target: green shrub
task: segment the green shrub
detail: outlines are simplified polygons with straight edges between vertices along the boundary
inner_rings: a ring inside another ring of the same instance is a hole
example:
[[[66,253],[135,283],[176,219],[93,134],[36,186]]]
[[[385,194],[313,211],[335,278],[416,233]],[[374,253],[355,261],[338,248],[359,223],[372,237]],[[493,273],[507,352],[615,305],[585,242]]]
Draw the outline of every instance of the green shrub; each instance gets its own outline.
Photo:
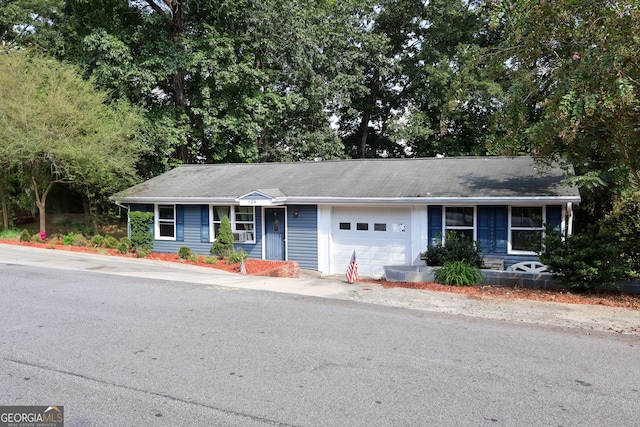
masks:
[[[20,241],[23,242],[30,242],[31,240],[31,235],[28,230],[24,229],[20,234]]]
[[[87,246],[88,243],[86,238],[81,234],[74,234],[73,237],[72,241],[72,245],[78,247]]]
[[[130,246],[127,242],[120,241],[117,246],[117,250],[122,254],[126,254],[129,252]]]
[[[132,246],[136,252],[142,251],[149,252],[153,249],[153,235],[151,231],[154,215],[150,212],[131,211],[129,214],[129,220],[131,228],[131,233],[130,237]]]
[[[187,260],[188,259],[192,256],[192,251],[189,247],[185,246],[183,246],[179,248],[178,253],[178,257],[181,259]]]
[[[30,241],[34,243],[42,243],[44,242],[41,237],[40,233],[35,233],[37,234],[32,235]]]
[[[132,247],[132,243],[130,239],[127,237],[121,237],[119,241],[120,243],[124,243],[125,244],[130,248]]]
[[[73,244],[74,238],[74,234],[73,232],[69,232],[69,233],[62,237],[62,244],[65,245],[69,246]]]
[[[452,262],[446,262],[444,266],[435,270],[434,275],[435,281],[442,284],[460,286],[472,286],[481,283],[482,279],[480,269],[467,263],[466,261],[456,261]]]
[[[232,254],[234,247],[233,245],[234,241],[233,234],[231,228],[231,224],[229,218],[225,216],[222,220],[218,232],[216,239],[211,248],[210,253],[221,258],[228,258]]]
[[[21,233],[19,230],[13,229],[9,229],[1,232],[0,233],[0,238],[4,239],[13,240],[19,238]]]
[[[91,238],[90,242],[93,247],[101,247],[104,241],[104,237],[98,234],[96,234]]]
[[[81,234],[87,236],[96,234],[97,232],[96,228],[92,225],[90,225],[82,224],[76,228],[77,234]]]
[[[218,258],[214,256],[208,256],[204,258],[204,263],[206,264],[210,264],[212,265],[217,263],[218,262]]]
[[[241,263],[242,260],[246,260],[248,258],[248,254],[241,249],[237,250],[235,250],[231,251],[228,257],[228,264],[236,264]]]
[[[105,248],[112,249],[116,249],[119,242],[118,241],[115,237],[109,235],[104,237],[104,239],[103,244]]]
[[[149,252],[150,251],[142,250],[136,250],[136,257],[139,258],[144,258],[148,256]]]
[[[628,275],[631,277],[640,276],[640,193],[623,195],[619,200],[615,201],[612,211],[602,221],[602,230],[612,233],[614,237],[621,256],[627,264]]]
[[[188,261],[190,261],[196,263],[200,262],[200,256],[197,255],[197,254],[193,254],[188,257]]]
[[[572,291],[580,292],[604,286],[611,285],[620,280],[626,278],[627,272],[627,263],[621,255],[616,243],[615,235],[608,231],[601,231],[592,225],[583,232],[569,236],[564,239],[548,227],[543,242],[544,251],[539,254],[540,261],[547,266],[554,275],[557,283]]]
[[[427,266],[444,266],[447,262],[465,261],[468,265],[480,268],[483,262],[480,253],[479,243],[470,241],[462,236],[450,230],[446,235],[446,240],[444,244],[440,241],[433,247],[429,247],[424,255]]]

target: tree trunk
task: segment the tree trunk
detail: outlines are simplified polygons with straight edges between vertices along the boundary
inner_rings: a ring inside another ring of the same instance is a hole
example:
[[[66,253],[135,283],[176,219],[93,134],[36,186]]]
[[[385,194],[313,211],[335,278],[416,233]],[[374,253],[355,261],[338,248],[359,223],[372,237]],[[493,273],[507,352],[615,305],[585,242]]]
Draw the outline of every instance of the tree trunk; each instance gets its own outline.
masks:
[[[169,39],[177,50],[180,49],[179,42],[183,29],[182,0],[164,0],[164,4],[168,7],[170,11],[160,6],[153,0],[146,0],[146,2],[156,13],[167,16],[167,27]],[[179,112],[187,110],[187,101],[184,82],[185,82],[185,69],[179,69],[171,78],[171,87],[174,97],[174,104]],[[185,144],[175,147],[174,157],[184,163],[190,163],[190,159],[188,147]]]
[[[373,73],[369,86],[369,93],[364,102],[362,120],[360,126],[360,140],[358,150],[358,154],[360,158],[366,158],[366,152],[369,129],[369,124],[375,104],[378,92],[378,85],[379,73],[377,68]]]
[[[5,231],[8,230],[9,226],[8,205],[7,202],[7,195],[5,189],[3,185],[0,185],[0,195],[1,207],[3,219],[3,228]]]
[[[176,50],[180,49],[179,44],[180,39],[183,29],[183,22],[182,9],[179,1],[174,0],[170,1],[166,1],[167,5],[171,7],[171,15],[168,24],[168,29],[169,37]],[[172,77],[172,87],[174,94],[174,103],[178,111],[186,111],[187,107],[187,99],[185,89],[185,69],[179,69]],[[190,163],[190,159],[188,147],[184,144],[175,148],[175,157],[183,163]]]
[[[45,205],[38,202],[36,202],[39,212],[39,225],[40,233],[45,233],[46,235],[46,212]]]
[[[51,181],[41,195],[40,195],[38,186],[35,178],[32,176],[31,178],[34,190],[35,196],[36,205],[39,211],[39,222],[40,232],[46,234],[46,201],[48,194],[53,187],[56,181]]]
[[[369,123],[371,115],[371,108],[366,108],[364,109],[360,128],[360,140],[358,148],[358,157],[365,158],[368,135],[368,131]]]

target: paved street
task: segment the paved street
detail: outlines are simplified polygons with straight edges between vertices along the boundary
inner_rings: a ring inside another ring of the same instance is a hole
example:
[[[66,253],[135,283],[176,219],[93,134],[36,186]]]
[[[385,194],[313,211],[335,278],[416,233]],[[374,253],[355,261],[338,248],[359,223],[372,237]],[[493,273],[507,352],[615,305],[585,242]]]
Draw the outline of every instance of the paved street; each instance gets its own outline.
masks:
[[[639,340],[637,336],[488,319],[331,298],[251,289],[230,284],[228,275],[210,274],[207,281],[171,281],[141,276],[145,265],[150,274],[163,274],[162,267],[148,268],[152,264],[130,264],[132,276],[89,272],[78,267],[90,259],[74,255],[64,269],[34,265],[27,259],[9,263],[0,257],[0,405],[65,405],[66,426],[187,425],[240,426],[263,425],[330,426],[420,426],[427,425],[460,426],[500,425],[637,426],[640,401]],[[110,271],[122,261],[104,256],[99,271]],[[279,278],[282,288],[295,285]]]

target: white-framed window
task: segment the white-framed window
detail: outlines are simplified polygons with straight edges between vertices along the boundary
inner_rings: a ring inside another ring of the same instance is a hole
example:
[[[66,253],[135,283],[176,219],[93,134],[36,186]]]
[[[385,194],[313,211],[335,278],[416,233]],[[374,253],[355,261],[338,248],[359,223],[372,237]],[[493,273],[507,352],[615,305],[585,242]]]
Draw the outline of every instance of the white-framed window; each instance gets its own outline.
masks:
[[[211,234],[211,240],[214,241],[219,231],[222,220],[225,216],[229,218],[234,236],[235,243],[255,243],[255,207],[251,206],[228,206],[211,206],[211,213],[212,223],[213,229]]]
[[[473,241],[475,240],[475,208],[471,206],[450,206],[445,208],[445,213],[444,218],[445,232],[443,238],[446,239],[446,234],[452,231],[468,240]]]
[[[176,240],[176,212],[175,205],[159,205],[161,204],[155,206],[155,236],[156,240]]]
[[[540,250],[544,231],[545,213],[545,206],[511,206],[510,211],[510,231],[509,240],[510,252],[515,253],[522,253],[533,254]]]

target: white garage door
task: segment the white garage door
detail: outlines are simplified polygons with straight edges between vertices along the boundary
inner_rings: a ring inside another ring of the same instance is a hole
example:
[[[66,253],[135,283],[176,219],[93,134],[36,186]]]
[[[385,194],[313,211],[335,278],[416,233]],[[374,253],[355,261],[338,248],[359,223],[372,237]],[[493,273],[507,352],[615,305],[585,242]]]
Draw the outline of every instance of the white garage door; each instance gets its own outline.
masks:
[[[341,208],[333,208],[332,220],[331,274],[345,274],[352,254],[355,249],[360,277],[368,277],[377,278],[384,275],[384,265],[410,265],[411,229],[410,231],[411,212],[410,208]]]

